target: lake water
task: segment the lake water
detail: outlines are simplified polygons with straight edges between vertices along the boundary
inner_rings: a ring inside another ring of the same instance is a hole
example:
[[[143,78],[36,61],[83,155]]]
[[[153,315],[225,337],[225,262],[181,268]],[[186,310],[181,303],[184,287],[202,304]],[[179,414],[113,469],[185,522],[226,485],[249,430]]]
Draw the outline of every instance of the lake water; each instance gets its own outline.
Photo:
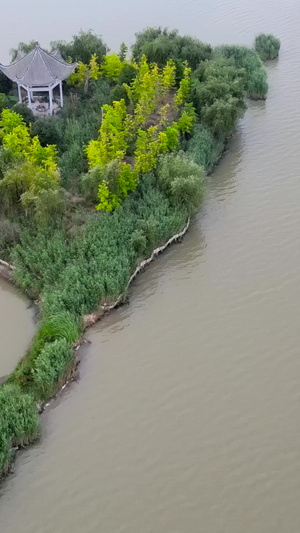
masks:
[[[267,66],[270,90],[267,102],[252,103],[228,147],[228,152],[211,178],[205,203],[182,244],[173,246],[140,276],[131,289],[130,304],[113,313],[87,333],[93,344],[83,348],[79,382],[72,384],[42,416],[43,432],[41,442],[18,455],[15,471],[0,487],[0,531],[7,533],[249,533],[300,533],[300,361],[299,352],[300,334],[299,315],[300,289],[300,188],[299,155],[300,131],[300,3],[296,0],[206,0],[133,2],[116,0],[106,5],[60,3],[57,10],[60,28],[89,23],[90,27],[104,34],[110,43],[132,38],[134,31],[151,24],[169,25],[213,43],[226,42],[250,43],[258,31],[273,32],[283,40],[280,59]],[[30,29],[37,28],[33,9]],[[68,8],[69,16],[65,18],[60,14]]]
[[[16,366],[18,362],[23,355],[26,348],[29,344],[34,334],[33,308],[29,309],[29,301],[14,287],[7,281],[0,279],[0,383]]]

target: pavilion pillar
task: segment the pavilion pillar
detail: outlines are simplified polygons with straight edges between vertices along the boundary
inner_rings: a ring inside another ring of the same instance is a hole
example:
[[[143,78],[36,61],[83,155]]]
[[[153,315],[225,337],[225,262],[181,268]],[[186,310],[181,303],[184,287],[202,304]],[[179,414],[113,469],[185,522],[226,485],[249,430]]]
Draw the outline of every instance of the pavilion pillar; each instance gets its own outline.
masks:
[[[62,80],[59,85],[60,91],[60,105],[62,109],[63,106],[63,95],[62,84]]]
[[[32,108],[31,98],[30,91],[29,86],[28,88],[27,86],[28,101],[28,106],[31,110]]]
[[[54,114],[53,113],[53,91],[52,87],[49,87],[49,99],[50,111],[50,115]]]
[[[22,98],[21,87],[18,83],[18,93],[19,103],[22,103]]]

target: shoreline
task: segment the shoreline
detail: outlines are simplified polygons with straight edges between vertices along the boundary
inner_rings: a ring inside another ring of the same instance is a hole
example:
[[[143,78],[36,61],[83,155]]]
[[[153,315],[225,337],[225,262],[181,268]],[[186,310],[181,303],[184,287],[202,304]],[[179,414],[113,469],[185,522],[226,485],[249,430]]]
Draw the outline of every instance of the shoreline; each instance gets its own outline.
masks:
[[[85,331],[89,328],[93,326],[106,315],[121,305],[124,301],[126,294],[132,283],[138,275],[143,272],[148,265],[151,264],[158,255],[162,253],[171,245],[182,241],[182,239],[187,232],[190,226],[191,217],[189,216],[182,230],[172,236],[162,245],[154,249],[149,257],[143,260],[139,263],[130,277],[124,292],[120,294],[112,304],[102,305],[92,313],[83,316],[83,329],[82,336],[73,348],[73,360],[66,372],[64,377],[58,384],[58,389],[47,400],[35,402],[38,414],[39,415],[43,413],[47,406],[51,404],[54,399],[57,398],[70,383],[78,378],[78,367],[80,363],[80,358],[77,353],[81,345],[86,341],[83,336]],[[28,446],[39,438],[40,434],[26,445],[12,446],[12,453],[11,460],[2,471],[0,469],[0,483],[12,470],[18,450]],[[5,261],[0,259],[0,277],[16,285],[13,279],[14,266]],[[7,381],[11,374],[6,376],[4,381],[0,384],[0,389]],[[19,364],[26,355],[26,354],[20,359]]]

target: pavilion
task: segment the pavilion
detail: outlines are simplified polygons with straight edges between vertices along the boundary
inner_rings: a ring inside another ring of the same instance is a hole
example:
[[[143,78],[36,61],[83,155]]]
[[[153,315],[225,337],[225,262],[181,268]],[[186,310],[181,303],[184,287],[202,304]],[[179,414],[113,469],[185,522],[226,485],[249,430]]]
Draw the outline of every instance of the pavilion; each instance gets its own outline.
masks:
[[[30,109],[34,110],[33,101],[34,93],[46,92],[49,96],[49,113],[53,115],[53,90],[59,86],[60,96],[60,107],[63,107],[63,98],[62,81],[69,77],[77,66],[76,62],[72,64],[66,62],[62,57],[59,51],[49,53],[41,48],[37,42],[35,48],[27,54],[23,55],[19,52],[14,62],[7,66],[0,64],[0,70],[12,81],[17,83],[18,89],[19,102],[22,103],[22,89],[26,90],[28,102],[27,104]]]

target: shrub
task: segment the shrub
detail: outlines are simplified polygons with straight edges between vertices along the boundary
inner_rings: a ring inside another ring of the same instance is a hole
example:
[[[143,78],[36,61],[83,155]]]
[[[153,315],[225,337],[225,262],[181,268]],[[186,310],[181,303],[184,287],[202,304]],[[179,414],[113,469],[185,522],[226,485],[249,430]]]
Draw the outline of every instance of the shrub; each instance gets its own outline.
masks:
[[[199,207],[204,193],[204,173],[203,168],[198,165],[188,156],[182,152],[175,154],[168,154],[161,156],[157,170],[158,182],[162,189],[170,198],[174,202],[179,205],[183,205],[190,213]]]
[[[267,60],[271,60],[277,58],[279,54],[280,46],[281,46],[280,39],[271,34],[259,34],[255,39],[255,49],[258,54],[263,61]]]
[[[28,125],[35,122],[35,118],[31,109],[25,104],[21,103],[18,103],[13,106],[13,111],[19,115],[22,116],[23,119],[27,126]]]
[[[2,195],[2,200],[7,212],[12,211],[20,202],[26,215],[30,214],[35,215],[37,210],[42,214],[43,206],[43,202],[46,202],[44,208],[44,217],[47,213],[51,216],[59,204],[59,173],[54,170],[42,170],[32,163],[28,162],[19,162],[5,172],[3,179],[0,182],[0,191]],[[48,191],[52,190],[52,194]]]
[[[124,67],[124,64],[118,55],[112,54],[111,55],[107,55],[103,57],[103,61],[101,67],[101,71],[104,76],[114,81],[117,81]]]
[[[117,101],[124,100],[127,106],[129,103],[129,101],[127,92],[125,88],[121,85],[116,85],[112,90],[110,94],[110,101],[111,105],[114,101]]]
[[[124,83],[130,85],[137,75],[138,70],[136,65],[128,62],[129,63],[124,63],[123,69],[121,72],[117,81],[118,84],[121,85]]]
[[[6,95],[4,93],[0,93],[0,113],[1,113],[3,109],[7,107],[8,100]]]
[[[248,95],[255,99],[257,94],[259,99],[266,97],[268,87],[266,79],[266,72],[263,66],[261,59],[256,51],[245,46],[235,45],[219,46],[215,50],[215,57],[223,56],[230,60],[235,67],[239,69],[244,69],[246,74],[245,83],[245,88]]]
[[[38,136],[41,144],[44,147],[50,144],[55,144],[59,149],[62,147],[63,139],[63,134],[61,120],[56,117],[50,117],[46,118],[39,118],[34,121],[31,128],[31,136]]]

